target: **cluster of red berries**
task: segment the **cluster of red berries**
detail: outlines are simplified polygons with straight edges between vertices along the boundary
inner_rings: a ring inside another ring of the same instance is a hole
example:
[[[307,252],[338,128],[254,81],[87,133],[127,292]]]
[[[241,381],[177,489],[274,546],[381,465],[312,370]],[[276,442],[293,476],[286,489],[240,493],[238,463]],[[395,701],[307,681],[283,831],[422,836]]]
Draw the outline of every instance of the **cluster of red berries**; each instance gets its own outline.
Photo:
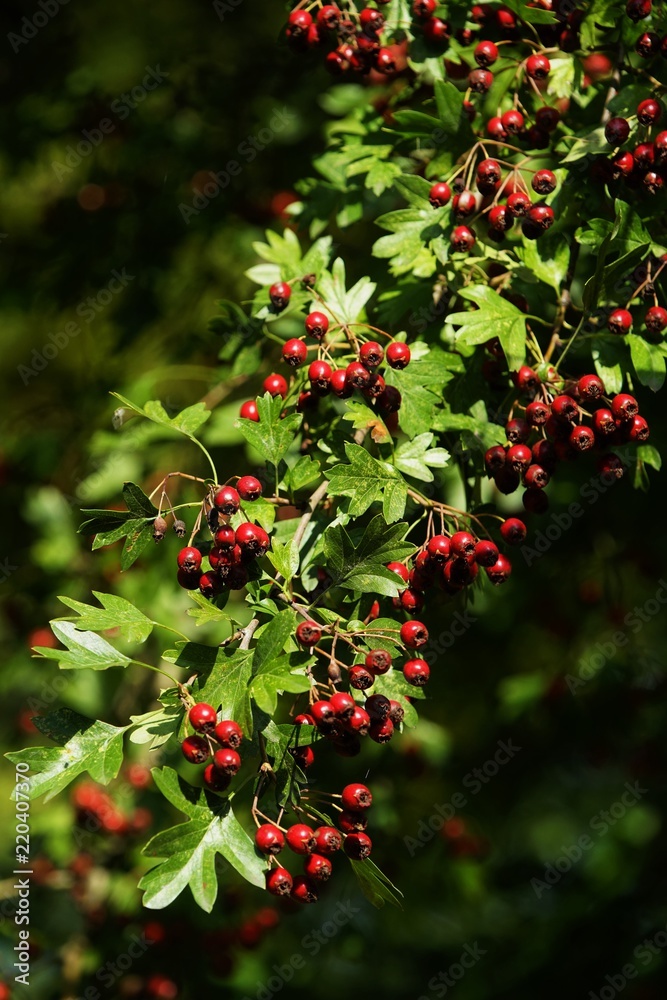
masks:
[[[145,808],[136,808],[130,815],[122,811],[107,792],[94,782],[84,781],[76,786],[72,794],[72,803],[76,811],[78,825],[92,832],[98,831],[112,835],[121,836],[142,834],[151,826],[152,814]]]
[[[616,151],[610,159],[602,161],[607,178],[615,181],[621,179],[634,188],[640,187],[649,194],[655,195],[664,188],[667,165],[667,131],[660,132],[651,141],[649,131],[653,125],[657,125],[662,115],[662,106],[656,98],[648,97],[638,104],[636,112],[636,121],[647,130],[644,140],[631,150],[620,149],[629,139],[631,128],[631,119],[623,117],[614,117],[608,120],[605,126],[605,139]]]
[[[264,555],[270,547],[270,538],[262,527],[249,521],[241,523],[235,530],[227,521],[240,510],[241,502],[252,502],[262,497],[262,485],[256,477],[247,475],[239,478],[236,488],[228,485],[216,489],[211,494],[208,515],[208,524],[213,536],[213,544],[208,553],[209,568],[202,571],[203,554],[200,548],[189,545],[180,550],[177,556],[178,584],[185,589],[194,590],[199,589],[204,596],[213,599],[226,588],[234,590],[242,589],[248,583],[250,566],[258,558]]]
[[[333,869],[332,858],[341,848],[353,860],[363,860],[370,856],[372,845],[371,839],[366,833],[368,811],[372,803],[372,794],[364,784],[353,783],[346,786],[339,797],[341,803],[337,829],[333,826],[322,826],[314,828],[303,822],[296,823],[284,830],[277,823],[269,822],[259,825],[255,835],[255,843],[258,850],[269,859],[271,865],[266,875],[266,889],[275,896],[288,896],[300,902],[311,903],[318,899],[319,886],[330,878]],[[286,846],[297,856],[304,858],[304,875],[294,876],[283,866],[273,866],[272,862]]]
[[[227,790],[232,778],[240,769],[242,761],[238,751],[243,739],[243,733],[239,725],[233,720],[224,720],[218,721],[216,709],[210,704],[200,702],[191,707],[188,714],[189,721],[196,733],[187,737],[182,741],[181,748],[185,759],[191,764],[204,764],[212,757],[212,762],[207,764],[203,773],[204,784],[210,791],[221,792]]]
[[[342,11],[337,5],[327,4],[320,7],[314,15],[303,9],[293,11],[289,16],[286,33],[289,44],[298,51],[317,50],[326,50],[325,65],[331,73],[338,75],[349,72],[358,75],[366,75],[374,71],[381,74],[393,74],[406,66],[406,60],[397,46],[383,45],[380,40],[385,24],[385,17],[378,8],[367,7],[359,11]],[[390,0],[377,0],[380,5]]]
[[[437,586],[447,594],[454,595],[475,582],[482,566],[492,584],[498,585],[508,581],[512,568],[510,561],[490,538],[478,538],[470,531],[458,530],[450,534],[446,533],[433,534],[415,555],[410,569],[404,563],[394,562],[388,564],[388,568],[399,576],[406,586],[393,601],[396,608],[416,614],[424,608],[425,594]],[[518,518],[509,518],[502,523],[500,530],[503,540],[510,545],[521,544],[526,536],[526,527]],[[416,682],[406,676],[410,683]]]
[[[646,310],[643,321],[646,331],[653,336],[659,336],[667,327],[667,309],[654,304]],[[633,325],[633,316],[627,308],[617,308],[610,313],[607,320],[608,327],[611,332],[618,335],[625,335],[629,333]]]
[[[467,224],[456,226],[450,236],[450,242],[455,252],[467,253],[473,248],[476,238],[472,223],[476,217],[488,214],[488,237],[497,243],[502,241],[517,219],[521,219],[522,232],[527,238],[536,239],[550,228],[554,221],[554,213],[551,207],[541,202],[534,205],[518,171],[514,170],[503,179],[501,163],[497,159],[485,158],[478,165],[475,177],[478,194],[467,188],[464,181],[458,176],[451,187],[446,181],[434,183],[430,188],[429,199],[433,208],[442,208],[452,202],[452,214],[458,222],[466,220]],[[555,175],[550,169],[541,169],[533,172],[532,185],[533,191],[543,196],[553,193],[558,183]],[[508,112],[502,116],[504,120],[515,112]],[[499,203],[500,196],[505,195],[505,203]]]
[[[531,513],[543,513],[548,507],[548,499],[544,491],[559,461],[573,459],[585,452],[595,450],[603,452],[598,463],[600,472],[618,477],[623,475],[624,467],[620,457],[607,449],[630,442],[641,443],[649,438],[649,425],[640,414],[637,402],[632,395],[621,393],[607,400],[604,383],[595,373],[582,376],[578,381],[559,385],[560,392],[550,391],[548,383],[543,383],[536,372],[525,365],[514,376],[516,386],[525,396],[532,397],[524,409],[524,416],[511,418],[506,425],[507,444],[492,446],[485,454],[486,472],[503,494],[512,494],[522,483],[525,488],[522,505]],[[531,435],[537,438],[531,446]]]

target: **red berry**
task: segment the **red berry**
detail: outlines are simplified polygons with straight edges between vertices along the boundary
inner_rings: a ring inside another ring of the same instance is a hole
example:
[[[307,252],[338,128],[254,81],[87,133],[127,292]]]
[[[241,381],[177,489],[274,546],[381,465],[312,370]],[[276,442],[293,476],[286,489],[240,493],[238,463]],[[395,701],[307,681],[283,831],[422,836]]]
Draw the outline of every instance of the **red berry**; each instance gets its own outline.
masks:
[[[346,834],[363,831],[367,826],[367,816],[363,813],[351,811],[345,811],[339,814],[338,820],[338,824],[341,830]]]
[[[414,0],[412,7],[413,13],[416,18],[423,20],[431,17],[436,9],[437,5],[437,0]]]
[[[609,409],[604,408],[596,410],[593,416],[593,424],[595,433],[599,436],[602,437],[615,433],[616,427],[613,414]]]
[[[530,435],[530,427],[527,421],[521,418],[514,418],[506,424],[505,430],[508,441],[513,444],[524,443]]]
[[[332,873],[332,863],[328,858],[318,854],[311,854],[307,859],[304,865],[304,870],[307,876],[319,882],[323,882],[329,879]]]
[[[598,470],[605,475],[610,475],[618,479],[622,478],[625,470],[622,461],[618,455],[611,453],[601,457],[598,463]]]
[[[479,566],[488,567],[495,565],[499,556],[499,551],[495,543],[489,540],[480,540],[475,547],[475,558],[476,562]]]
[[[532,460],[532,451],[526,444],[517,444],[508,449],[506,457],[507,465],[514,471],[520,474],[526,471]]]
[[[321,700],[314,703],[311,707],[311,713],[318,728],[327,729],[331,727],[335,720],[335,714],[333,708],[328,700]]]
[[[330,381],[332,373],[331,365],[324,361],[313,361],[309,367],[308,373],[312,388],[320,394],[326,394],[330,389]]]
[[[500,117],[496,116],[489,119],[486,124],[486,129],[489,137],[497,141],[502,141],[507,138],[507,134],[505,130]]]
[[[372,803],[372,794],[366,785],[358,783],[352,783],[344,787],[341,796],[341,803],[344,809],[354,811],[369,808]]]
[[[272,397],[280,396],[284,398],[287,394],[288,388],[288,383],[282,375],[274,373],[265,378],[263,385],[264,390],[270,393]]]
[[[282,356],[284,361],[292,367],[297,367],[301,365],[305,362],[307,355],[307,348],[305,343],[301,340],[293,338],[285,343],[282,350]]]
[[[180,550],[177,556],[177,563],[178,567],[188,573],[192,573],[196,571],[200,568],[202,560],[201,552],[195,547],[189,546]]]
[[[362,832],[352,833],[347,835],[344,842],[344,850],[347,855],[354,860],[362,860],[370,856],[372,849],[372,842],[368,835]]]
[[[646,18],[651,14],[652,8],[652,0],[628,0],[626,7],[626,14],[635,22]]]
[[[366,699],[365,707],[370,716],[373,721],[383,721],[388,717],[390,709],[390,700],[385,696],[381,694],[375,694]]]
[[[450,186],[445,182],[439,182],[432,185],[429,192],[429,198],[430,204],[435,208],[445,207],[450,201],[452,192]]]
[[[580,452],[588,451],[595,446],[595,436],[593,430],[586,426],[580,425],[573,428],[569,438],[569,442],[575,451]]]
[[[269,289],[269,296],[272,304],[277,311],[281,311],[286,308],[291,296],[291,288],[288,283],[280,281],[273,284]]]
[[[431,537],[427,545],[426,551],[430,559],[442,563],[449,557],[450,551],[450,539],[444,535],[440,534]]]
[[[252,501],[256,500],[262,496],[262,487],[260,481],[255,477],[248,475],[240,478],[237,484],[237,490],[242,500],[248,501]]]
[[[551,170],[545,169],[537,171],[533,176],[531,183],[534,191],[542,195],[546,195],[554,191],[557,185],[557,180],[555,175]]]
[[[201,764],[209,758],[210,754],[209,746],[206,740],[199,736],[193,735],[184,739],[181,745],[182,752],[186,760],[193,764]]]
[[[224,792],[231,782],[231,776],[217,769],[213,764],[208,764],[204,770],[203,775],[203,780],[206,787],[210,790],[216,792]]]
[[[214,540],[216,547],[223,549],[232,549],[236,546],[236,541],[234,529],[228,526],[226,526],[219,529],[214,536]]]
[[[303,903],[314,903],[318,900],[317,890],[313,882],[307,876],[296,876],[293,881],[292,889],[290,894],[291,898]]]
[[[392,657],[388,651],[381,649],[375,649],[368,652],[365,657],[365,667],[372,673],[378,675],[382,675],[388,672],[392,664]]]
[[[241,745],[243,738],[243,731],[237,722],[232,719],[223,719],[214,729],[213,734],[220,745],[224,747],[231,747],[232,750],[237,750]]]
[[[494,566],[486,568],[487,575],[492,584],[497,585],[506,582],[511,574],[512,569],[510,561],[501,553],[498,558]]]
[[[241,767],[241,759],[239,754],[234,750],[230,748],[223,748],[215,752],[213,756],[213,764],[218,771],[230,775],[235,775]]]
[[[400,370],[407,367],[411,358],[411,351],[407,344],[399,341],[393,341],[388,347],[386,353],[386,358],[388,363],[391,368]]]
[[[189,590],[195,590],[199,588],[200,575],[199,572],[192,573],[179,569],[177,573],[177,583],[183,588]]]
[[[378,33],[381,29],[385,20],[384,15],[377,9],[366,7],[361,12],[359,16],[361,27],[367,32]]]
[[[467,559],[474,557],[475,547],[475,538],[468,532],[462,531],[458,531],[451,536],[450,543],[450,549],[453,557],[459,557]]]
[[[329,703],[336,717],[340,720],[344,722],[348,721],[353,715],[355,707],[354,699],[348,694],[344,692],[336,692],[330,698]]]
[[[496,205],[489,211],[488,219],[491,229],[503,232],[511,228],[513,221],[512,217],[506,205]]]
[[[266,887],[269,892],[277,896],[285,896],[290,894],[293,883],[291,874],[284,868],[279,867],[270,869],[266,874]]]
[[[212,705],[205,703],[196,703],[189,711],[188,717],[190,723],[197,732],[213,732],[217,721],[217,714],[215,709]]]
[[[371,724],[371,720],[369,715],[365,710],[360,707],[355,705],[354,711],[351,717],[347,722],[347,726],[351,732],[355,733],[361,736],[367,735]]]
[[[524,116],[517,109],[511,109],[502,114],[500,119],[502,127],[506,134],[511,136],[519,134],[525,125]]]
[[[596,375],[590,374],[582,377],[577,381],[577,386],[580,396],[583,400],[594,400],[605,394],[605,387],[603,381]]]
[[[436,17],[431,17],[425,21],[423,27],[423,33],[427,40],[434,44],[441,44],[447,40],[449,36],[449,31],[447,23]]]
[[[290,752],[293,756],[296,762],[301,768],[306,769],[310,767],[314,761],[315,757],[313,749],[311,746],[303,746],[299,747],[290,748]]]
[[[330,826],[322,826],[315,829],[316,847],[316,851],[322,855],[329,855],[334,854],[341,849],[343,839],[339,831]]]
[[[242,551],[254,557],[258,557],[264,555],[270,546],[270,540],[268,535],[264,529],[259,526],[249,522],[243,522],[236,530],[235,535],[237,544],[241,547]]]
[[[403,674],[407,682],[412,685],[419,687],[423,686],[428,682],[430,675],[430,669],[425,660],[418,658],[406,662],[403,667]]]
[[[628,394],[618,394],[612,399],[611,406],[612,413],[615,419],[623,421],[629,420],[638,414],[639,407],[635,398]]]
[[[553,131],[557,126],[560,120],[560,113],[555,107],[546,106],[539,109],[536,113],[535,118],[537,126],[548,132]]]
[[[483,69],[477,69],[470,72],[468,78],[468,84],[470,88],[474,93],[485,94],[490,88],[494,79],[493,75],[489,70]]]
[[[261,826],[256,830],[255,837],[255,843],[258,850],[262,853],[268,855],[275,855],[282,851],[285,846],[285,837],[281,830],[273,824],[267,823]]]
[[[333,30],[338,26],[341,15],[339,8],[334,5],[326,5],[321,7],[317,14],[317,25],[327,30]]]
[[[356,690],[365,690],[369,688],[373,685],[375,679],[374,674],[361,665],[355,665],[350,667],[348,675],[350,686]]]
[[[458,226],[452,232],[450,236],[450,241],[455,252],[466,253],[471,250],[475,243],[475,236],[473,231],[469,228],[465,226]]]
[[[403,609],[409,613],[417,612],[421,611],[424,605],[424,599],[422,594],[418,591],[409,587],[399,594],[398,602]]]
[[[409,571],[405,565],[401,563],[396,562],[392,562],[387,564],[387,568],[396,574],[406,583],[408,582],[409,578]]]
[[[550,70],[550,63],[546,56],[539,54],[532,54],[526,61],[526,72],[531,79],[538,80],[542,80],[546,78]]]
[[[474,51],[474,56],[475,60],[480,67],[485,68],[491,65],[497,60],[499,53],[497,46],[491,41],[485,39],[477,45]]]
[[[608,143],[613,146],[620,146],[628,139],[630,131],[630,127],[628,122],[625,118],[619,117],[610,118],[605,127],[605,137]]]
[[[536,487],[532,487],[525,490],[522,497],[522,503],[527,512],[538,515],[546,512],[549,506],[549,501],[547,496],[542,489]]]
[[[414,649],[420,648],[428,642],[429,634],[423,622],[412,620],[402,624],[400,631],[400,637],[402,642],[407,648]]]
[[[578,417],[579,413],[579,409],[575,400],[568,395],[564,394],[555,397],[551,404],[552,414],[557,420],[562,421],[574,422]]]
[[[645,317],[645,324],[647,329],[654,334],[660,334],[667,326],[667,310],[658,306],[653,306],[647,310]]]
[[[379,744],[383,744],[388,742],[393,738],[394,726],[390,718],[373,721],[369,730],[369,735],[371,739]]]
[[[506,453],[504,448],[500,445],[496,445],[487,450],[484,457],[487,476],[492,479],[502,468],[505,464]]]
[[[363,344],[360,349],[360,361],[367,367],[375,368],[381,364],[384,358],[384,351],[380,344],[371,341]]]
[[[526,419],[528,424],[532,427],[537,427],[545,425],[551,413],[550,407],[545,403],[539,400],[535,400],[526,406]]]
[[[253,400],[248,400],[241,405],[240,412],[240,417],[242,418],[251,420],[258,423],[260,419],[256,402]]]
[[[519,518],[508,518],[500,525],[500,532],[505,542],[511,545],[518,545],[522,544],[526,537],[527,533],[526,525]]]
[[[293,852],[302,855],[306,855],[312,853],[316,848],[316,841],[314,831],[311,827],[303,823],[297,823],[288,828],[286,835],[286,840],[288,845]]]
[[[314,646],[320,641],[322,634],[321,628],[315,621],[307,620],[299,623],[295,632],[297,640],[301,645],[308,647]]]
[[[305,713],[301,713],[296,716],[294,720],[295,725],[304,725],[315,726],[315,719],[309,714]]]
[[[657,100],[650,98],[640,102],[637,108],[637,116],[640,123],[645,126],[649,126],[657,123],[661,116],[661,105]]]
[[[307,30],[313,22],[311,14],[306,11],[300,10],[298,11],[294,11],[289,15],[288,22],[289,26],[297,28],[303,31]]]
[[[315,311],[309,314],[305,320],[306,333],[318,340],[322,339],[328,330],[329,326],[329,321],[327,316],[323,312]]]
[[[542,489],[548,485],[550,478],[549,473],[543,468],[537,464],[533,464],[527,470],[524,477],[524,484],[529,487],[535,487]]]
[[[510,194],[507,200],[507,207],[509,211],[513,216],[518,217],[524,216],[531,206],[531,201],[526,193],[521,191]]]
[[[628,310],[621,308],[613,311],[608,318],[608,326],[611,332],[618,335],[623,335],[628,333],[632,326],[632,315]]]
[[[526,221],[532,224],[538,230],[543,232],[549,229],[553,224],[555,218],[553,210],[550,206],[540,205],[532,205],[526,212]]]
[[[230,486],[224,486],[213,495],[213,505],[225,515],[230,516],[236,513],[240,506],[240,498],[236,489]]]

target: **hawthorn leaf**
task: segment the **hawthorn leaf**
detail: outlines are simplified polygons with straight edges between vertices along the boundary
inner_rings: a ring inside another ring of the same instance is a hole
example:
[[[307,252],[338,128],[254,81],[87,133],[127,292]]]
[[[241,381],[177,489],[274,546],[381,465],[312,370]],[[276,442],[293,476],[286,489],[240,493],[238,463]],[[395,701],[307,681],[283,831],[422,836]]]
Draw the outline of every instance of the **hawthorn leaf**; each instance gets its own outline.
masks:
[[[43,658],[56,660],[60,669],[82,669],[105,670],[116,666],[127,667],[131,662],[131,658],[118,651],[104,639],[92,631],[79,631],[73,622],[65,620],[51,621],[51,629],[58,640],[68,648],[66,650],[35,646],[35,651]]]
[[[390,560],[400,560],[414,551],[414,546],[402,540],[408,527],[403,523],[388,526],[382,516],[377,514],[366,527],[360,542],[356,546],[343,525],[332,525],[323,534],[323,546],[333,585],[362,593],[374,593],[394,597],[404,586],[403,581],[385,567]]]
[[[158,510],[149,498],[139,486],[131,482],[124,482],[122,491],[123,499],[128,509],[135,517],[140,517],[155,518],[158,514]]]
[[[388,463],[374,459],[363,447],[349,442],[344,448],[350,463],[333,466],[328,472],[329,482],[329,491],[332,495],[347,496],[351,498],[348,510],[352,517],[360,516],[375,502],[382,502],[385,519],[388,523],[398,520],[403,516],[407,499],[407,487],[400,473]]]
[[[255,672],[261,670],[267,663],[276,658],[283,652],[286,643],[290,636],[293,636],[296,628],[296,613],[293,609],[289,608],[280,612],[265,625],[261,631],[257,633],[258,639],[254,651],[253,667]]]
[[[281,397],[273,398],[268,392],[257,398],[258,421],[239,417],[235,425],[241,432],[248,442],[262,457],[266,461],[276,465],[280,462],[294,442],[302,421],[302,416],[295,412],[281,418],[284,407],[284,403]]]
[[[366,304],[371,297],[376,287],[375,283],[367,276],[362,277],[352,288],[346,291],[346,273],[344,261],[340,258],[336,258],[331,269],[331,273],[323,272],[318,283],[319,293],[333,311],[332,315],[335,320],[345,323],[354,323],[362,318]]]
[[[272,657],[265,660],[256,672],[250,686],[251,695],[261,710],[271,717],[276,711],[278,694],[288,691],[295,694],[308,692],[312,686],[310,679],[301,672],[309,665],[315,663],[315,658],[302,653]]]
[[[361,861],[349,859],[355,875],[359,883],[362,892],[368,901],[376,908],[380,908],[387,903],[402,909],[403,894],[390,881],[369,857]]]
[[[390,433],[381,417],[369,407],[360,401],[352,400],[347,403],[346,411],[343,415],[343,420],[350,421],[355,429],[369,429],[372,440],[378,443],[387,443],[391,437]]]
[[[252,733],[252,720],[248,687],[251,674],[253,651],[238,649],[230,652],[227,647],[213,647],[190,642],[177,644],[177,649],[163,652],[163,658],[179,666],[200,671],[205,675],[195,683],[195,695],[199,700],[208,702],[221,710],[223,718],[236,720],[249,737]]]
[[[57,598],[80,616],[76,619],[72,619],[77,629],[97,631],[118,628],[126,639],[134,643],[144,642],[152,632],[154,623],[129,601],[119,596],[92,591],[101,605],[101,609],[64,596]]]
[[[32,797],[45,794],[47,802],[83,772],[88,771],[92,779],[102,784],[107,784],[118,774],[123,758],[123,735],[128,727],[116,727],[98,720],[91,720],[67,708],[63,708],[47,715],[33,720],[38,730],[54,741],[59,746],[30,748],[5,755],[10,761],[28,763],[30,774],[29,779]]]
[[[123,549],[121,553],[120,562],[121,571],[126,571],[137,559],[153,540],[153,521],[140,521],[128,532]]]
[[[624,338],[630,349],[632,363],[640,383],[657,392],[663,385],[665,381],[666,370],[665,357],[654,345],[648,343],[640,336],[633,334],[629,334]]]
[[[214,622],[228,621],[231,622],[237,622],[237,620],[225,610],[217,606],[215,602],[206,597],[198,591],[187,591],[188,597],[198,606],[187,609],[186,614],[195,619],[195,623],[197,627]],[[227,594],[224,599],[227,600]],[[220,600],[220,597],[215,600]]]
[[[450,314],[447,320],[459,328],[456,342],[473,345],[483,344],[494,336],[498,337],[506,357],[510,370],[516,370],[524,363],[526,346],[526,319],[524,314],[512,303],[484,284],[473,287],[461,289],[459,295],[474,302],[480,307],[475,310]]]
[[[444,448],[430,448],[435,436],[431,433],[427,432],[402,443],[396,450],[394,454],[394,461],[396,468],[407,475],[425,482],[432,482],[435,478],[430,468],[444,468],[448,462],[449,454]]]

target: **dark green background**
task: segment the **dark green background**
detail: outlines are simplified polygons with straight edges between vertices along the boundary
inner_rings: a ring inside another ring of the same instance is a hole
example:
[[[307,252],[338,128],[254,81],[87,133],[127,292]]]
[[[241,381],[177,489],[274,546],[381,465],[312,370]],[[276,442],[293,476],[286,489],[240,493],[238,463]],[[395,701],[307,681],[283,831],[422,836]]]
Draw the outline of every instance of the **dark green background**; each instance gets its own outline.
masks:
[[[376,859],[405,893],[405,911],[375,911],[361,898],[342,862],[322,903],[304,911],[284,910],[279,925],[254,949],[238,944],[238,929],[267,902],[258,891],[230,885],[208,918],[185,897],[162,915],[141,913],[136,885],[140,839],[127,844],[96,833],[84,841],[99,874],[84,899],[73,898],[68,865],[75,853],[69,797],[33,805],[33,854],[53,862],[33,890],[33,998],[81,996],[105,961],[114,961],[148,919],[163,921],[167,936],[101,996],[133,996],[152,971],[173,975],[184,998],[212,989],[227,997],[252,997],[292,956],[304,956],[291,982],[265,987],[282,995],[492,998],[589,997],[631,961],[639,971],[623,995],[648,1000],[662,996],[666,950],[632,952],[667,927],[662,821],[665,803],[665,604],[638,626],[625,615],[657,594],[667,574],[661,477],[645,495],[624,481],[602,495],[588,482],[595,472],[582,466],[579,477],[559,482],[552,511],[579,501],[585,513],[560,534],[550,513],[542,523],[556,539],[531,566],[517,553],[511,584],[469,610],[465,633],[449,642],[458,604],[430,608],[431,630],[441,640],[420,728],[353,761],[322,760],[320,776],[328,788],[367,774],[377,800],[371,825]],[[70,0],[28,43],[14,46],[5,35],[39,7],[8,1],[0,51],[2,154],[0,158],[2,405],[1,465],[3,508],[1,727],[7,750],[35,740],[26,730],[35,698],[45,704],[53,669],[29,658],[30,634],[62,611],[58,593],[87,600],[91,590],[116,590],[159,619],[182,614],[187,602],[170,575],[176,540],[148,552],[126,579],[117,577],[117,549],[91,554],[88,542],[75,535],[79,508],[117,502],[121,481],[156,482],[159,471],[199,462],[187,449],[162,445],[115,450],[112,388],[139,399],[161,398],[173,411],[197,400],[218,382],[219,339],[207,326],[218,298],[244,299],[252,290],[242,271],[255,262],[251,243],[278,220],[275,196],[292,188],[324,145],[321,95],[330,82],[316,64],[293,59],[280,40],[281,7],[243,2],[220,19],[211,3],[195,0],[128,5]],[[120,676],[72,678],[56,701],[116,723],[149,704],[155,687],[140,677],[119,692]],[[9,977],[13,944],[11,771],[5,763],[2,782],[2,964]],[[249,387],[233,386],[216,425],[215,456],[232,471],[248,464],[232,418]],[[204,171],[219,171],[236,158],[243,171],[186,225],[178,206],[191,204]],[[438,830],[417,847],[410,842],[456,795],[469,834],[452,843]],[[54,166],[106,117],[114,131],[60,180]],[[149,67],[169,75],[121,122],[111,106],[140,83]],[[365,271],[369,229],[361,226],[334,235],[357,274]],[[114,269],[133,278],[88,324],[76,309],[105,288]],[[40,372],[26,379],[24,367],[71,321],[82,329]],[[587,833],[591,845],[555,885],[536,892],[533,884]],[[640,782],[640,800],[602,834],[594,817],[620,800],[627,782]],[[251,163],[241,144],[286,108],[288,123]],[[493,758],[500,740],[521,748],[479,791],[467,775]],[[154,790],[137,795],[119,778],[118,795],[154,810],[153,831],[173,818]],[[433,979],[457,962],[466,947],[485,952],[448,992]],[[327,925],[343,904],[356,912],[317,952],[307,935]],[[666,428],[660,404],[642,403],[658,446]],[[573,691],[567,680],[592,662],[592,679]],[[627,642],[590,661],[619,629]]]

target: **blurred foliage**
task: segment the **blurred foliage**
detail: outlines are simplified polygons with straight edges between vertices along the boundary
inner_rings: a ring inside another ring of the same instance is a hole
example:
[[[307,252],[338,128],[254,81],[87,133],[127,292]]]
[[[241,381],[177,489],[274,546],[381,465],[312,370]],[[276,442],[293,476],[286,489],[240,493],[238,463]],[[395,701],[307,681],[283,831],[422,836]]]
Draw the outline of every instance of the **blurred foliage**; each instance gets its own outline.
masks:
[[[585,513],[568,527],[551,515],[543,522],[547,551],[528,566],[519,559],[507,588],[427,623],[442,645],[419,730],[362,758],[375,792],[374,838],[377,861],[405,892],[405,912],[371,909],[351,879],[338,878],[319,907],[298,911],[276,905],[251,888],[228,890],[208,918],[185,896],[158,917],[141,909],[136,883],[143,832],[161,828],[170,809],[147,779],[143,747],[111,788],[115,809],[105,828],[79,821],[71,797],[32,804],[31,854],[33,861],[31,995],[37,1000],[61,997],[143,996],[150,976],[173,977],[185,999],[216,987],[229,997],[375,995],[440,998],[450,991],[462,1000],[598,995],[629,961],[639,970],[625,994],[645,1000],[663,996],[667,915],[661,842],[665,797],[665,732],[667,568],[660,475],[649,494],[635,493],[624,480],[601,496],[575,470],[553,493],[555,513],[580,499]],[[175,0],[124,9],[93,0],[65,6],[16,53],[7,42],[0,61],[3,100],[0,208],[5,285],[1,308],[3,417],[2,680],[3,750],[25,746],[32,716],[61,704],[117,725],[150,702],[157,686],[140,675],[122,686],[115,672],[56,675],[49,663],[30,660],[29,647],[46,641],[41,628],[62,610],[58,594],[88,601],[91,589],[119,592],[165,622],[177,619],[192,602],[168,578],[177,540],[145,555],[127,576],[119,576],[115,550],[92,553],[76,533],[82,507],[114,503],[124,478],[155,485],[162,469],[193,461],[191,452],[136,425],[136,449],[116,448],[111,391],[161,398],[173,411],[219,389],[219,339],[207,326],[218,298],[242,301],[252,294],[242,271],[255,261],[251,242],[279,217],[285,198],[322,142],[324,76],[300,70],[277,41],[283,10],[228,4],[223,22],[207,0]],[[11,767],[2,767],[1,970],[9,982],[16,944]],[[281,109],[287,109],[285,128],[188,223],[178,206],[191,205],[198,191]],[[247,451],[233,424],[241,386],[230,380],[206,435],[219,463],[234,468]],[[59,180],[56,164],[106,117],[114,131]],[[152,69],[166,77],[123,121],[111,108]],[[69,322],[81,330],[28,381],[20,373]],[[361,274],[357,248],[367,244],[363,223],[340,236]],[[133,277],[107,304],[103,294],[115,270]],[[643,405],[658,441],[666,434],[664,413]],[[7,0],[8,22],[19,26],[30,5]],[[343,781],[346,770],[332,755],[326,766]],[[616,806],[637,781],[634,804]],[[464,951],[472,967],[458,980]],[[501,762],[502,745],[519,748]]]

